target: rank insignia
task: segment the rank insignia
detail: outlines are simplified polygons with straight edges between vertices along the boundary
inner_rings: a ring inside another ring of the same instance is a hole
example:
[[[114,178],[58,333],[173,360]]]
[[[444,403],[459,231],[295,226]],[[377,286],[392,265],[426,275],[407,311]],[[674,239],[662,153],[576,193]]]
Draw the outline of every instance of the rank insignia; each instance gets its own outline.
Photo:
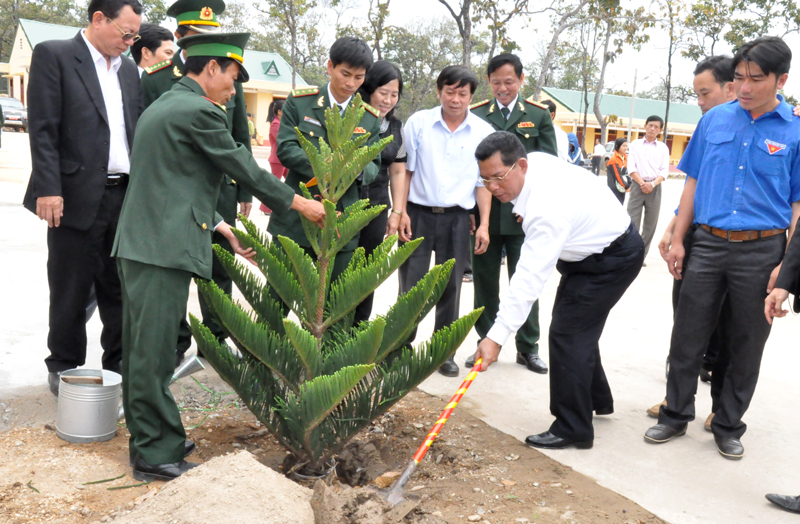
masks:
[[[518,124],[518,128],[534,128],[535,126],[536,125],[532,122],[521,122]]]
[[[319,89],[315,88],[307,88],[305,89],[296,89],[291,91],[292,97],[298,97],[314,95],[319,93]]]
[[[209,98],[205,96],[202,97],[207,100],[216,106],[220,108],[223,112],[227,112],[227,111],[226,107]]]
[[[781,144],[768,139],[765,140],[769,154],[771,155],[783,150],[787,147],[785,144]]]
[[[199,18],[204,21],[213,20],[213,10],[209,7],[205,7],[200,10]]]
[[[182,77],[182,74],[176,65],[173,69],[173,75],[177,77]]]
[[[360,127],[356,127],[353,133],[356,134],[365,134],[366,132],[366,130],[364,128]]]
[[[304,116],[304,121],[308,122],[314,125],[322,127],[320,122],[319,121],[308,116]]]

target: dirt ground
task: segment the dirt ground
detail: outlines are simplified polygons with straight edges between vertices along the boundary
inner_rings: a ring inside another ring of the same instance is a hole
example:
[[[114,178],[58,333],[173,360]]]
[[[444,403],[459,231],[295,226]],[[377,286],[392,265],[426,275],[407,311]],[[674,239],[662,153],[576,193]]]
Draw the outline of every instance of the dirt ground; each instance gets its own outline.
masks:
[[[491,524],[536,522],[549,523],[578,523],[663,524],[661,520],[629,500],[494,429],[465,412],[456,411],[406,487],[406,492],[420,498],[420,503],[407,520],[427,514],[449,523],[480,522]],[[79,523],[109,522],[121,517],[165,487],[162,482],[142,485],[131,477],[128,461],[127,432],[122,424],[111,441],[85,445],[70,444],[57,437],[53,425],[23,415],[45,411],[50,398],[4,400],[13,420],[31,427],[18,426],[0,433],[0,524],[25,524],[42,522]],[[213,371],[206,371],[172,386],[173,393],[182,410],[187,435],[197,443],[197,450],[190,460],[200,462],[238,450],[249,450],[265,466],[280,472],[286,453]],[[415,390],[353,441],[341,455],[336,479],[328,479],[329,483],[345,482],[364,486],[388,471],[402,471],[447,402]],[[113,478],[108,482],[86,484]]]

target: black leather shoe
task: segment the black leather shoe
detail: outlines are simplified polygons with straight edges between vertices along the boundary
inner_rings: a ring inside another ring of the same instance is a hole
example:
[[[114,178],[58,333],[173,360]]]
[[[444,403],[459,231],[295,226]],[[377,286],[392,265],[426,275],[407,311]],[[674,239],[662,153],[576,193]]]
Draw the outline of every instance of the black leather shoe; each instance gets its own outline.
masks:
[[[452,357],[442,364],[438,370],[439,373],[445,376],[450,377],[457,377],[459,374],[459,370],[457,365],[454,361],[453,357]]]
[[[594,410],[596,415],[610,415],[614,413],[614,408],[612,403],[611,405],[599,408],[598,408]]]
[[[656,444],[666,443],[676,437],[685,435],[687,428],[687,424],[683,424],[680,428],[676,428],[663,424],[657,424],[647,430],[644,436],[645,441]]]
[[[548,431],[535,435],[528,436],[525,440],[525,443],[530,446],[538,448],[551,449],[563,449],[571,447],[575,447],[577,449],[589,449],[593,447],[593,441],[580,441],[573,439],[562,438],[555,435]]]
[[[782,495],[776,494],[767,494],[766,497],[769,501],[786,510],[791,512],[800,513],[800,496],[796,497]]]
[[[192,454],[196,449],[196,444],[191,440],[186,439],[184,446],[184,458],[185,458]],[[134,458],[131,456],[129,463],[132,468],[134,463]]]
[[[48,382],[51,393],[58,397],[59,392],[60,376],[61,372],[48,372]]]
[[[526,366],[528,370],[540,374],[548,374],[548,368],[541,359],[538,354],[517,352],[516,363]]]
[[[475,364],[475,353],[473,353],[473,355],[467,358],[467,359],[464,364],[464,368],[471,369]]]
[[[736,460],[740,460],[744,454],[744,448],[740,440],[735,438],[719,436],[715,435],[714,438],[718,448],[719,453],[727,459]]]
[[[152,481],[159,480],[166,481],[173,480],[191,469],[200,465],[197,463],[190,463],[183,460],[179,462],[171,464],[163,464],[151,465],[145,462],[138,454],[134,461],[132,475],[134,479],[142,481]]]

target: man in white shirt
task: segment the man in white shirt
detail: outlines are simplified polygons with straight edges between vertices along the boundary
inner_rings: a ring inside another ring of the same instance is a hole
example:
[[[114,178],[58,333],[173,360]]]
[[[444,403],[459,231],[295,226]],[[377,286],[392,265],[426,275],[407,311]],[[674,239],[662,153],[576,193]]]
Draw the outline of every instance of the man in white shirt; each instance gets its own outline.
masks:
[[[592,162],[592,173],[599,177],[601,168],[601,162],[603,157],[605,153],[605,147],[601,143],[599,139],[596,139],[592,155],[591,164]]]
[[[432,109],[420,111],[411,116],[405,125],[404,136],[407,153],[407,201],[405,209],[396,209],[403,212],[399,233],[403,242],[424,236],[424,240],[399,270],[400,293],[407,293],[429,271],[431,254],[435,251],[435,263],[440,264],[455,258],[455,264],[444,292],[436,307],[435,331],[448,326],[458,318],[463,270],[470,260],[470,227],[469,212],[476,206],[475,189],[478,184],[478,167],[473,154],[479,143],[494,130],[491,126],[469,111],[469,105],[478,83],[477,76],[464,66],[449,66],[444,68],[437,79],[437,92],[441,105]],[[485,252],[489,241],[487,232],[476,233],[476,255]],[[458,367],[451,358],[438,371],[447,376],[458,376]],[[488,216],[481,216],[482,221],[488,224]],[[413,342],[415,331],[408,340]]]
[[[627,209],[632,221],[644,240],[646,257],[657,226],[661,201],[661,183],[668,177],[670,152],[666,144],[657,139],[663,128],[663,121],[661,117],[654,115],[647,118],[645,125],[645,137],[632,141],[628,153],[628,171],[633,181]]]
[[[553,449],[572,447],[587,449],[593,446],[592,410],[599,415],[613,414],[613,397],[600,360],[599,341],[609,312],[639,273],[644,254],[643,242],[616,198],[604,185],[598,185],[585,170],[544,153],[525,154],[525,149],[516,137],[507,132],[496,132],[482,142],[476,150],[481,179],[486,189],[501,201],[514,203],[514,212],[522,218],[525,240],[517,269],[511,280],[508,295],[502,299],[495,323],[478,348],[475,359],[482,358],[482,372],[496,361],[501,347],[512,333],[523,324],[533,303],[540,297],[546,280],[556,267],[562,276],[555,300],[549,332],[551,413],[557,418],[548,431],[527,437],[526,443],[535,447]],[[551,184],[554,177],[560,184]]]
[[[145,69],[156,65],[166,61],[172,59],[175,51],[173,34],[167,29],[161,26],[155,24],[143,23],[139,30],[140,39],[131,46],[130,53],[139,70],[140,78]]]
[[[567,134],[559,125],[555,123],[556,105],[552,100],[544,100],[540,103],[548,108],[553,124],[555,134],[558,157],[565,161],[569,162],[569,139]]]

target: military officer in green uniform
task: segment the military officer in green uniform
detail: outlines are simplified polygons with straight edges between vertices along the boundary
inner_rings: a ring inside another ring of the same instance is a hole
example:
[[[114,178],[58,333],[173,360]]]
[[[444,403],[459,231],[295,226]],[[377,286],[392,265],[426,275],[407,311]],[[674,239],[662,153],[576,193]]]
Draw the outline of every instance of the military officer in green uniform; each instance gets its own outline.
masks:
[[[319,225],[325,220],[323,204],[299,196],[270,173],[260,168],[247,148],[233,140],[227,125],[226,102],[235,93],[234,81],[247,81],[248,75],[242,64],[242,55],[249,33],[191,35],[178,42],[187,51],[186,73],[174,88],[157,100],[141,116],[132,148],[130,182],[121,213],[112,255],[117,257],[123,299],[123,398],[134,476],[138,480],[171,480],[196,465],[183,460],[195,445],[186,439],[178,408],[167,387],[173,371],[180,319],[185,315],[191,277],[211,278],[212,272],[212,230],[227,238],[235,253],[251,258],[255,252],[242,249],[230,227],[215,210],[224,172],[231,175],[270,207],[277,217],[295,210]]]
[[[225,10],[224,0],[178,0],[169,7],[167,15],[176,19],[178,27],[174,34],[178,40],[186,36],[219,32],[221,27],[216,17]],[[181,79],[185,71],[184,53],[177,53],[173,58],[146,68],[141,80],[143,103],[145,108],[149,107],[155,100],[168,91]],[[247,217],[252,205],[252,195],[243,187],[235,183],[235,179],[226,175],[222,183],[217,210],[226,222],[234,226],[238,210]],[[226,104],[228,126],[235,141],[244,145],[249,152],[251,145],[248,121],[243,89],[241,83],[235,83],[236,93]],[[229,277],[215,257],[213,261],[212,276],[215,283],[229,295],[232,291],[232,283]],[[191,337],[188,324],[185,317],[181,323],[181,335],[177,345],[176,366],[180,363],[184,354],[191,344]],[[199,297],[203,321],[220,340],[224,338],[224,332],[213,319],[203,298]],[[228,241],[220,234],[215,232],[212,236],[214,242],[231,251]]]
[[[365,42],[358,38],[342,37],[331,46],[327,68],[330,81],[320,88],[299,89],[292,92],[285,102],[278,136],[277,155],[281,163],[288,171],[284,182],[297,193],[301,193],[299,183],[309,183],[314,176],[310,163],[299,142],[295,127],[314,145],[318,146],[320,139],[327,139],[324,111],[329,108],[338,108],[342,112],[352,102],[352,98],[363,82],[367,71],[373,63],[372,52]],[[280,235],[290,238],[306,249],[310,256],[315,257],[304,232],[300,218],[295,212],[279,216],[272,215],[268,228],[273,237]],[[358,180],[339,201],[340,210],[359,200],[359,185],[371,183],[377,176],[380,164],[380,155],[364,168]],[[366,111],[355,130],[354,137],[369,133],[368,146],[379,140],[380,112],[362,101]],[[334,262],[333,278],[339,275],[347,266],[358,243],[356,235],[337,256]],[[318,194],[315,185],[310,185],[311,194]]]
[[[548,109],[530,99],[521,99],[519,92],[524,80],[523,68],[520,59],[515,54],[505,53],[492,57],[487,68],[487,77],[494,98],[473,104],[469,110],[499,130],[512,132],[520,139],[528,153],[539,151],[557,155],[556,139],[553,125]],[[480,224],[478,212],[474,215],[477,221],[476,236],[489,234],[489,245],[485,253],[472,256],[475,307],[486,307],[475,325],[481,341],[494,323],[499,308],[500,296],[500,273],[503,249],[507,252],[509,280],[514,273],[524,240],[524,233],[512,211],[513,205],[509,203],[502,203],[481,187],[477,195],[478,205],[490,205],[489,224]],[[526,322],[516,335],[517,363],[524,365],[533,372],[544,374],[548,373],[548,368],[538,355],[538,341],[540,337],[538,304],[536,300]],[[466,359],[465,366],[471,368],[474,364],[474,356]]]

